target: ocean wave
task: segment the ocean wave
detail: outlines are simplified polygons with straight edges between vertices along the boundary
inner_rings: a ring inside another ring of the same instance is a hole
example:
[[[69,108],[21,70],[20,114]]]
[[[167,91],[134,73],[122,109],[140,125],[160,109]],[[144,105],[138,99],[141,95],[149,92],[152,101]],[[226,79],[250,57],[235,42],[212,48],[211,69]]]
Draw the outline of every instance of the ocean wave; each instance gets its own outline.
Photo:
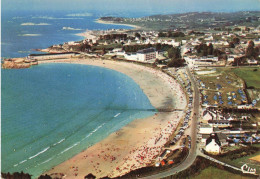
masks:
[[[18,36],[26,36],[24,37],[29,36],[41,36],[41,34],[21,34]]]
[[[28,158],[31,159],[32,159],[43,153],[47,151],[50,147],[49,147],[45,148],[45,149],[30,157]]]
[[[54,158],[52,157],[43,162],[37,165],[41,165],[50,161]]]
[[[21,164],[26,162],[28,160],[26,159],[12,166],[16,167]]]
[[[31,53],[31,51],[18,51],[18,53]]]
[[[18,163],[21,164],[27,161],[28,160],[24,160],[20,162]]]
[[[65,18],[59,17],[58,19],[58,17],[44,16],[36,16],[31,18],[36,19],[34,18],[42,19],[55,20],[62,20],[69,19],[67,20],[76,19],[84,19],[82,18],[71,18],[67,17]]]
[[[62,30],[84,30],[82,29],[70,27],[63,27]]]
[[[114,118],[118,117],[121,113],[117,113],[114,117]]]
[[[102,126],[106,123],[104,123],[102,124],[95,129],[91,132],[84,138],[83,137],[82,141],[86,139],[92,135],[98,130],[102,127],[104,127]]]
[[[18,17],[14,17],[11,19],[21,19],[26,17],[22,17],[16,16]]]
[[[60,154],[62,154],[67,151],[78,145],[80,142],[78,142],[76,143],[62,151]]]
[[[86,17],[93,16],[93,14],[89,13],[77,13],[73,14],[68,14],[65,16],[79,17]]]
[[[52,24],[46,23],[39,23],[25,22],[27,23],[22,23],[21,26],[39,26],[50,25]]]
[[[61,143],[61,142],[65,141],[65,138],[62,139],[56,143],[52,145],[54,146]]]

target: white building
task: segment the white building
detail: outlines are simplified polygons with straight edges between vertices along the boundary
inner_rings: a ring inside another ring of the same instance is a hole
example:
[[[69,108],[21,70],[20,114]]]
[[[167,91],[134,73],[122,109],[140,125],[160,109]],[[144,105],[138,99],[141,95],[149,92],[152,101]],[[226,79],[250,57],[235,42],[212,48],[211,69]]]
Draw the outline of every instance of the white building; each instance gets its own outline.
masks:
[[[209,66],[216,65],[216,64],[218,61],[218,57],[204,57],[190,56],[186,56],[188,57],[184,57],[184,58],[186,62],[189,66]]]
[[[213,133],[213,127],[207,124],[203,125],[201,125],[199,133],[202,134],[209,134]]]
[[[208,139],[206,141],[206,146],[205,148],[206,152],[214,154],[218,154],[221,153],[221,144],[216,134],[214,133],[212,133]]]
[[[113,49],[111,54],[114,55],[119,55],[124,56],[125,55],[125,51],[121,48],[116,48],[114,49]]]
[[[258,61],[254,59],[248,59],[247,61],[249,65],[257,65],[258,63]]]
[[[205,38],[204,39],[204,40],[209,41],[210,41],[214,40],[213,36],[209,36]]]
[[[129,60],[138,61],[138,57],[136,53],[125,53],[124,56],[125,59]]]
[[[138,60],[140,61],[144,61],[143,62],[156,60],[156,52],[155,48],[149,48],[145,49],[137,51]]]

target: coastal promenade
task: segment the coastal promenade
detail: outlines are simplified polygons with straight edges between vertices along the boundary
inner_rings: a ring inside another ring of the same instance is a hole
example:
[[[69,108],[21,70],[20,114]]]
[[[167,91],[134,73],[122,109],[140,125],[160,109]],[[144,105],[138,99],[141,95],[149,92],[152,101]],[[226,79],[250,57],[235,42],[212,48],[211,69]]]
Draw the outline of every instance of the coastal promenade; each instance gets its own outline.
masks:
[[[188,67],[186,69],[190,80],[194,88],[194,94],[193,113],[193,118],[191,124],[191,148],[187,157],[181,164],[176,167],[172,168],[154,175],[150,175],[145,177],[142,177],[142,179],[155,179],[167,177],[175,174],[186,169],[192,165],[196,158],[198,154],[197,147],[197,142],[196,144],[197,136],[197,126],[199,115],[199,109],[200,103],[199,94],[199,90],[196,81],[194,77],[191,73]]]

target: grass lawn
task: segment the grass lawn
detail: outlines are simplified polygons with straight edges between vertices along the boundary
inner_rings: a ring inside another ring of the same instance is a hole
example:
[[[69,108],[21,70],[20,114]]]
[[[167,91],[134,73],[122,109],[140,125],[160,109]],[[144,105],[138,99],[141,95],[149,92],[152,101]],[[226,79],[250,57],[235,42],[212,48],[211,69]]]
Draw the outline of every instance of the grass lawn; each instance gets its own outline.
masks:
[[[239,168],[244,164],[246,163],[249,166],[253,168],[256,168],[256,171],[259,175],[260,171],[260,163],[252,160],[250,160],[250,158],[260,155],[260,151],[259,151],[255,153],[254,154],[243,157],[233,160],[231,160],[226,157],[221,159],[221,161],[237,167]]]
[[[234,174],[230,172],[223,170],[221,170],[217,168],[211,166],[205,169],[198,175],[194,177],[192,177],[190,178],[197,179],[228,179],[226,178],[233,179],[247,179],[250,177],[246,177],[236,174]]]
[[[228,97],[227,93],[233,91],[236,93],[237,97],[235,101],[231,100],[233,104],[240,104],[241,100],[240,96],[237,92],[238,89],[242,89],[243,82],[242,80],[246,81],[247,87],[253,86],[252,87],[256,88],[254,89],[247,90],[250,98],[251,100],[258,99],[260,98],[260,68],[258,67],[242,67],[238,68],[216,68],[216,72],[211,74],[198,74],[198,75],[205,85],[206,86],[205,91],[208,96],[208,100],[209,104],[213,105],[217,103],[217,105],[224,106],[230,106],[226,104],[228,103],[227,97]],[[223,93],[222,94],[224,104],[220,105],[217,100],[213,100],[212,98],[218,91]],[[221,85],[223,88],[219,90],[216,90],[216,86],[217,84]],[[256,106],[260,108],[260,102],[258,102]],[[201,69],[202,71],[206,71],[210,69]],[[257,69],[257,71],[253,70]]]
[[[201,81],[205,84],[205,88],[201,88],[205,91],[205,95],[208,95],[207,99],[204,98],[203,101],[208,101],[208,104],[212,105],[225,106],[230,106],[237,105],[241,104],[241,95],[237,93],[239,89],[242,90],[243,86],[243,81],[239,78],[233,73],[230,73],[230,69],[222,68],[217,68],[215,73],[209,74],[202,74],[198,75]],[[219,90],[216,85],[220,85],[221,87]],[[220,103],[221,99],[223,102],[223,104]],[[217,98],[213,99],[214,96],[218,97]],[[222,93],[219,96],[218,92]],[[231,102],[231,104],[227,103]],[[206,71],[209,70],[208,68]]]
[[[247,85],[247,87],[251,87],[251,86],[255,88],[256,89],[248,89],[249,97],[250,95],[251,100],[255,99],[259,99],[260,97],[260,68],[258,67],[242,67],[240,68],[230,69],[230,70],[245,81]],[[260,107],[260,102],[258,102],[256,106],[259,107]],[[257,71],[253,71],[256,69],[257,69]]]
[[[260,89],[260,68],[258,67],[243,67],[239,68],[231,69],[231,71],[233,71],[236,75],[245,80],[246,83],[248,87],[251,86],[255,87],[256,88]],[[252,70],[257,69],[257,71],[254,71]]]

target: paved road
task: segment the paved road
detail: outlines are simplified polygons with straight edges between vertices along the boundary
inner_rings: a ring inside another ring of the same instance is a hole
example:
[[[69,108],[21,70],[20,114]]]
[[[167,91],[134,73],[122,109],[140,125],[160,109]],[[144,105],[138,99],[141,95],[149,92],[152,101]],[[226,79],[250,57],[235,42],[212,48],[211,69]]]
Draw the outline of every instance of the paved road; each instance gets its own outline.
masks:
[[[176,167],[170,169],[157,174],[145,177],[141,177],[144,179],[156,179],[170,176],[176,173],[186,169],[193,164],[193,163],[197,156],[197,146],[196,142],[197,138],[197,126],[199,114],[199,105],[200,107],[199,100],[199,90],[197,86],[196,82],[188,67],[186,68],[187,72],[192,84],[194,88],[194,94],[193,113],[193,117],[191,125],[191,148],[189,153],[187,157],[181,164]]]

